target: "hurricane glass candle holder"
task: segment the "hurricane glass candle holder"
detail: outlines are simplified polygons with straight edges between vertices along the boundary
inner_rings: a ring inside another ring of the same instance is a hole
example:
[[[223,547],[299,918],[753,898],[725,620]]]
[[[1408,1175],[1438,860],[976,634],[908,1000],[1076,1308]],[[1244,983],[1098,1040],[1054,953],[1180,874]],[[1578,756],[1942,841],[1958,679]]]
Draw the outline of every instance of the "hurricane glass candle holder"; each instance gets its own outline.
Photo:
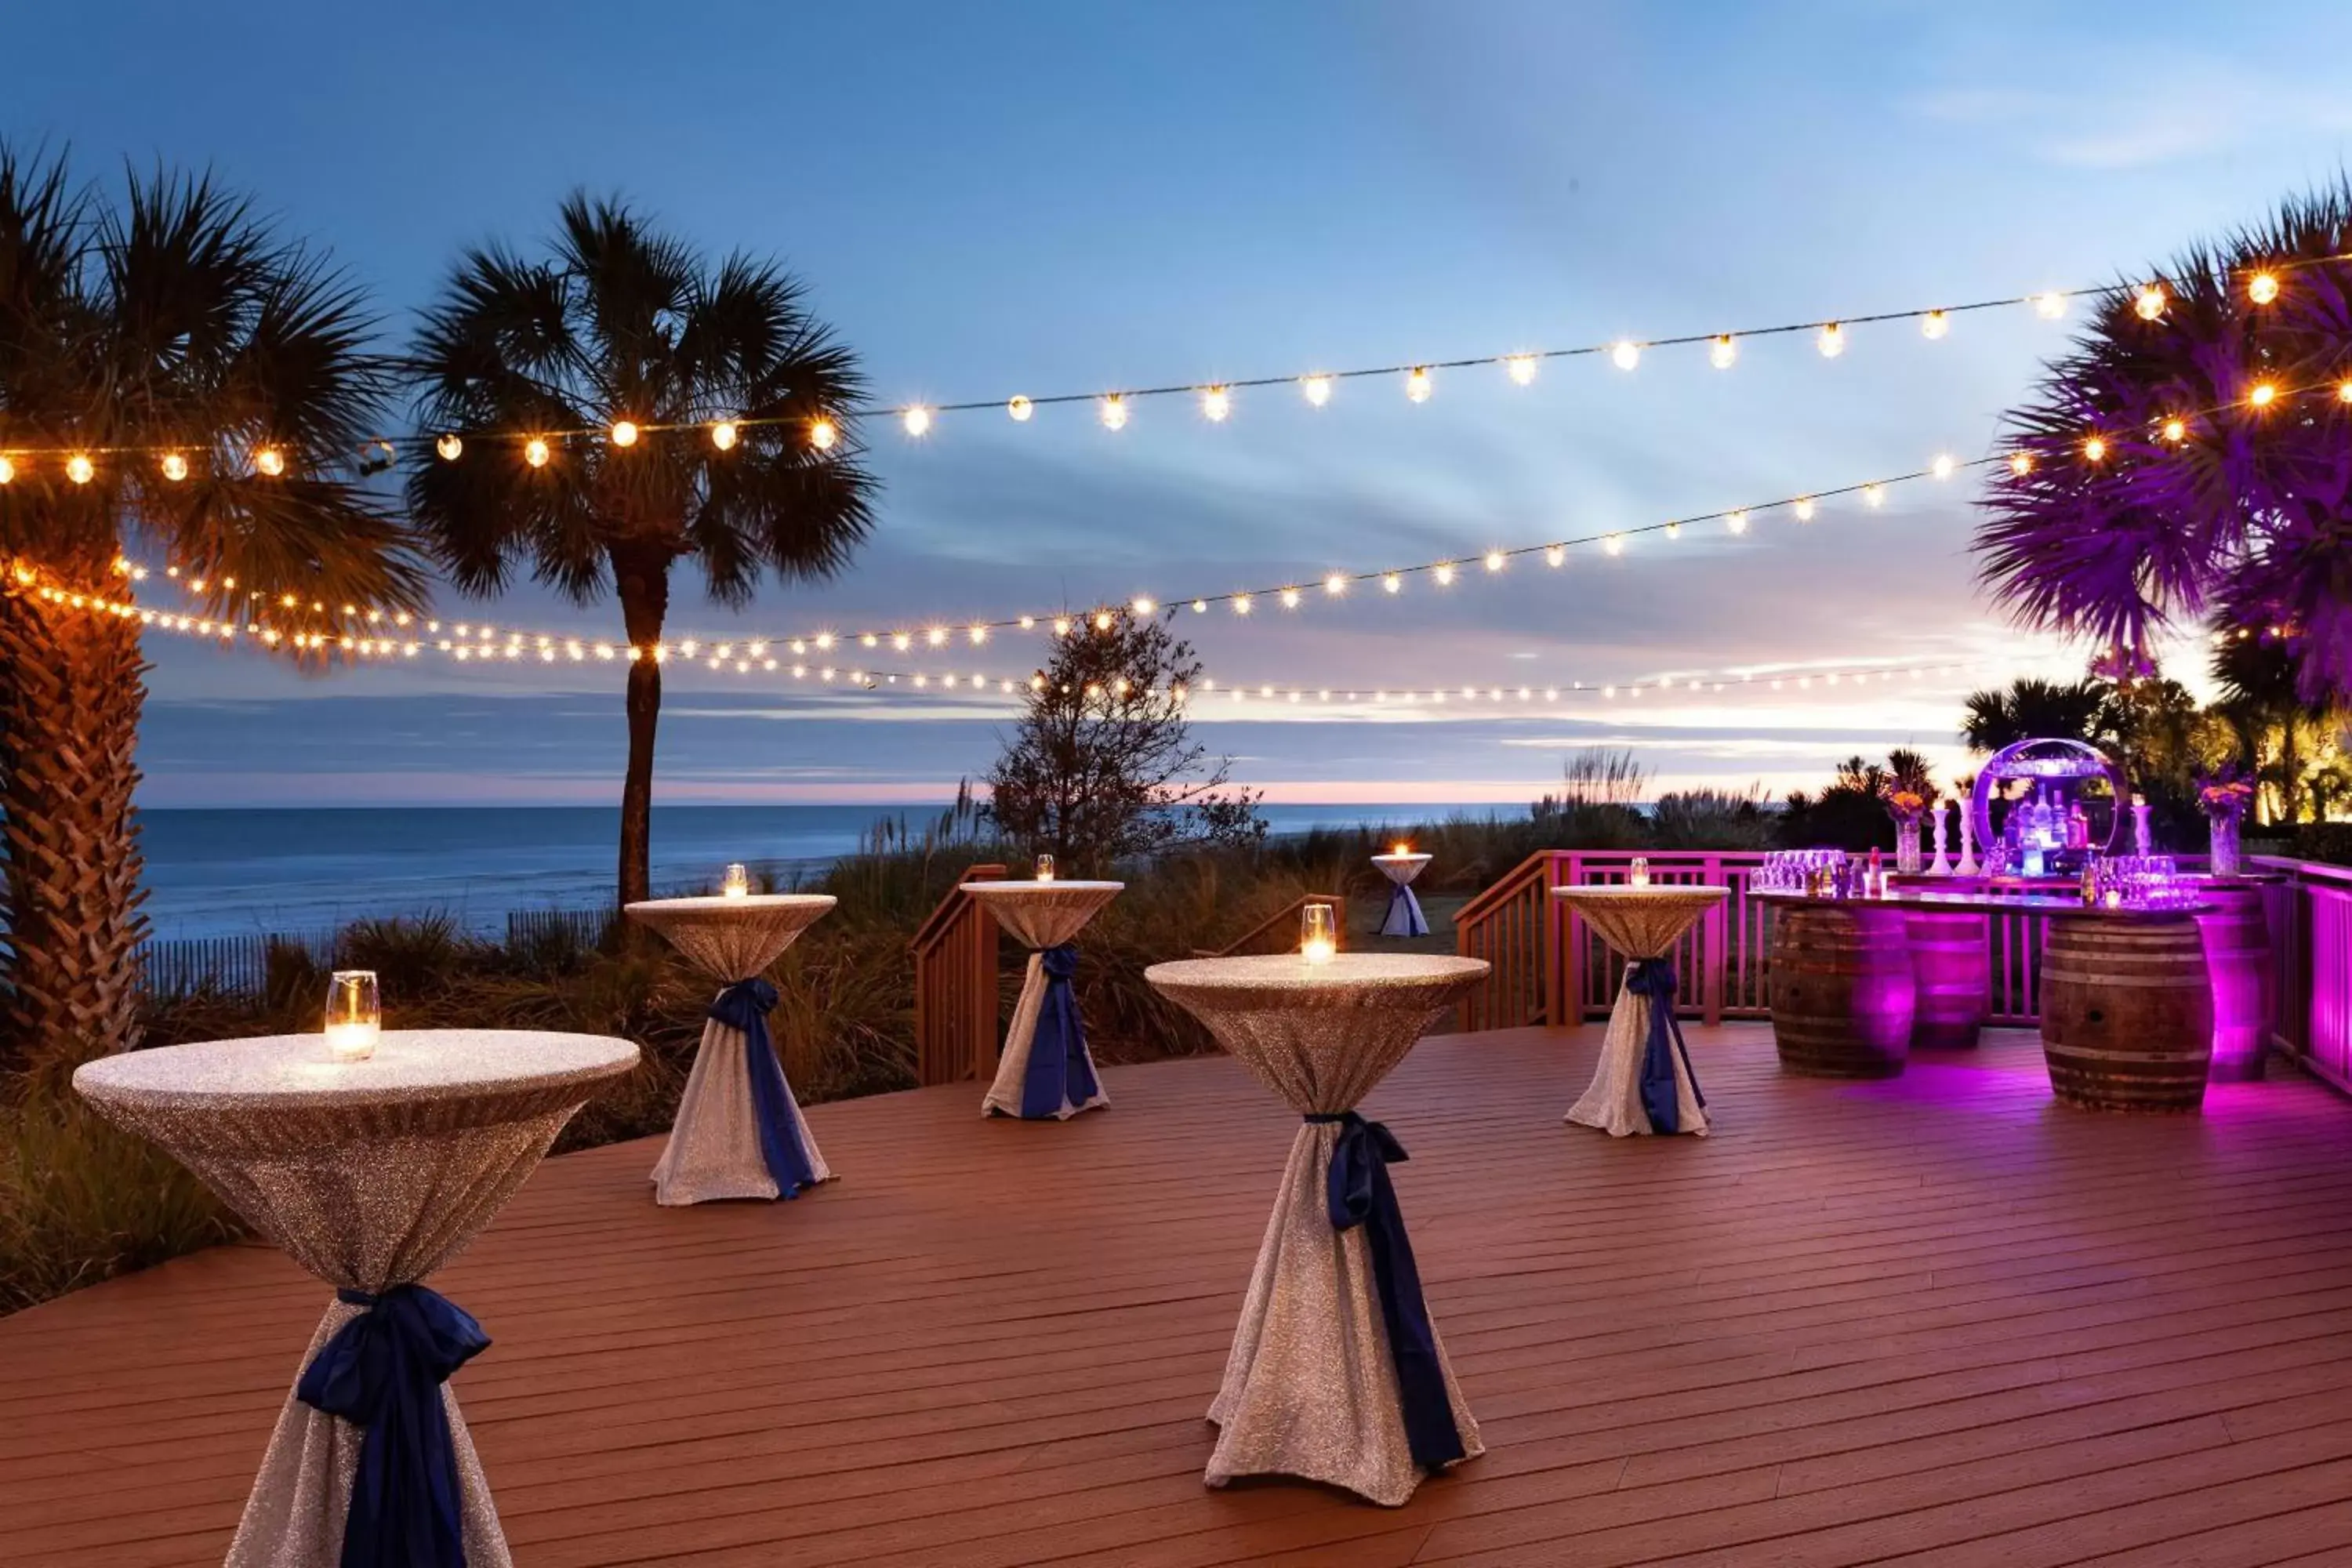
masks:
[[[751,889],[747,867],[741,863],[730,863],[726,868],[722,883],[722,896],[730,899],[748,898]]]
[[[358,970],[333,972],[324,1015],[324,1033],[331,1059],[341,1062],[365,1061],[373,1056],[381,1036],[381,1015],[378,983],[375,972]]]
[[[1337,936],[1333,907],[1328,903],[1316,902],[1304,906],[1301,918],[1301,954],[1308,964],[1329,963],[1337,954]]]
[[[1052,882],[1055,877],[1055,857],[1049,853],[1040,853],[1035,857],[1034,868],[1034,879],[1040,882]]]

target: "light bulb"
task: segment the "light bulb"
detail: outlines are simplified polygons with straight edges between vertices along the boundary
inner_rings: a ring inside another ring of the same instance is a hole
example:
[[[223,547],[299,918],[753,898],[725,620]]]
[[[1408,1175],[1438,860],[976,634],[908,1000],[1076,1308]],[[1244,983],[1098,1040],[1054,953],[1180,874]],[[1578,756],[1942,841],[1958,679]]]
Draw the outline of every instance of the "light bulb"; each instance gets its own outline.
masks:
[[[1280,592],[1281,602],[1286,608],[1296,608],[1300,601],[1300,594],[1296,587],[1286,587]]]
[[[257,471],[268,477],[278,477],[284,473],[286,465],[284,456],[278,449],[272,447],[264,447],[255,452],[253,461]]]
[[[74,484],[88,484],[94,479],[95,468],[93,460],[86,455],[77,453],[68,458],[66,467],[67,475]]]
[[[1949,318],[1944,310],[1929,310],[1922,319],[1921,327],[1923,336],[1931,341],[1940,340],[1948,334],[1949,328]]]
[[[829,418],[820,416],[811,421],[808,429],[808,437],[812,447],[821,452],[829,451],[835,447],[839,437],[838,426]]]
[[[632,420],[623,419],[614,422],[609,429],[609,440],[613,446],[625,448],[635,445],[640,436],[639,426]]]
[[[1108,632],[1114,624],[1112,616],[1107,611],[1098,611],[1094,618],[1095,628],[1099,632]]]
[[[1547,564],[1551,567],[1558,568],[1563,564],[1567,554],[1566,546],[1556,543],[1548,547],[1545,553]]]
[[[1739,353],[1736,339],[1731,334],[1719,334],[1712,339],[1709,350],[1710,363],[1717,369],[1728,369],[1736,363]]]
[[[525,461],[533,468],[543,468],[548,464],[551,455],[549,445],[543,438],[532,437],[527,441],[524,450]]]
[[[2267,382],[2256,383],[2250,390],[2247,401],[2257,409],[2268,407],[2277,396],[2277,389],[2273,384]]]
[[[1507,558],[1500,550],[1490,550],[1485,556],[1486,569],[1491,573],[1498,573],[1504,569]]]
[[[2055,291],[2047,291],[2034,297],[2033,303],[2038,313],[2045,319],[2055,320],[2063,316],[2066,307],[2066,300],[2063,295]]]
[[[733,421],[720,421],[711,425],[710,438],[715,448],[721,451],[731,450],[737,444],[739,437],[739,426]]]
[[[1006,405],[1006,413],[1014,422],[1028,422],[1035,410],[1033,400],[1025,395],[1015,395],[1009,400]]]
[[[1845,335],[1842,323],[1831,322],[1822,327],[1817,337],[1817,348],[1823,358],[1834,358],[1842,354],[1845,346]]]
[[[0,457],[0,486],[13,481],[16,471],[13,461],[5,457]]]
[[[1245,616],[1251,613],[1253,599],[1249,594],[1242,594],[1234,596],[1232,602],[1235,615]]]
[[[1455,570],[1452,563],[1439,563],[1433,570],[1434,580],[1441,585],[1450,585],[1454,581]]]
[[[1678,521],[1671,521],[1664,525],[1663,531],[1666,538],[1670,540],[1678,540],[1681,534],[1683,525]]]
[[[2152,284],[2142,287],[2136,294],[2134,307],[2136,312],[2143,321],[2155,321],[2162,317],[2167,304],[2167,294],[2161,287]]]
[[[1388,593],[1393,595],[1401,593],[1402,580],[1400,574],[1389,572],[1382,576],[1382,588]]]
[[[1205,599],[1196,597],[1192,603],[1191,607],[1195,614],[1205,614],[1208,608],[1208,605]]]
[[[1333,388],[1332,378],[1327,375],[1317,374],[1305,377],[1300,384],[1303,395],[1311,406],[1322,407],[1329,401]]]
[[[2095,436],[2088,438],[2083,445],[2083,454],[2090,461],[2095,463],[2102,461],[2106,455],[2107,446],[2102,437]]]
[[[2184,440],[2187,433],[2186,421],[2178,416],[2166,420],[2162,427],[2162,434],[2167,440],[2177,444]]]
[[[2274,301],[2280,291],[2280,283],[2275,275],[2266,270],[2252,275],[2248,283],[2248,298],[2255,305],[2265,305]]]
[[[1948,479],[1956,470],[1956,461],[1949,454],[1938,454],[1932,459],[1930,470],[1933,477],[1938,480]]]
[[[1154,600],[1147,596],[1138,596],[1132,600],[1130,607],[1133,615],[1139,617],[1149,617],[1155,614],[1158,606]]]
[[[2009,466],[2013,475],[2022,477],[2030,473],[2033,466],[2033,458],[2030,453],[2021,450],[2011,454],[2009,459]]]
[[[463,454],[464,443],[460,437],[454,433],[445,433],[436,441],[436,450],[440,458],[447,461],[455,461]]]
[[[1343,574],[1337,573],[1327,574],[1323,584],[1326,593],[1335,596],[1344,594],[1348,580]]]
[[[1632,371],[1638,365],[1641,354],[1641,346],[1629,340],[1621,340],[1612,348],[1611,356],[1615,367],[1624,371]]]
[[[1884,489],[1881,485],[1874,483],[1864,485],[1862,491],[1863,499],[1866,506],[1874,509],[1882,505],[1884,499]]]
[[[1793,512],[1800,522],[1807,522],[1812,520],[1816,512],[1816,502],[1810,497],[1798,499],[1793,504]]]
[[[932,416],[930,410],[920,405],[908,407],[902,414],[902,425],[908,436],[919,438],[926,435],[932,426]]]
[[[1099,405],[1100,423],[1108,429],[1115,431],[1122,429],[1129,421],[1129,409],[1124,395],[1114,394],[1102,399]]]
[[[1409,374],[1406,382],[1406,392],[1410,400],[1416,403],[1425,402],[1431,395],[1433,388],[1432,377],[1426,368],[1415,366]]]
[[[1212,386],[1203,393],[1202,400],[1202,410],[1204,416],[1212,422],[1223,422],[1231,413],[1232,402],[1229,390],[1223,386]]]
[[[1538,363],[1535,356],[1528,354],[1517,354],[1507,357],[1504,363],[1509,378],[1517,384],[1523,386],[1528,385],[1538,377]]]
[[[1744,510],[1732,511],[1727,515],[1726,522],[1729,531],[1735,534],[1741,534],[1746,531],[1748,525],[1748,514]]]
[[[1071,622],[1066,616],[1055,618],[1053,624],[1054,636],[1064,637],[1067,636],[1071,628]]]
[[[1612,533],[1604,540],[1604,548],[1607,553],[1612,556],[1622,555],[1623,549],[1623,540],[1621,534]]]
[[[176,482],[186,479],[189,471],[189,465],[184,455],[174,452],[166,454],[161,460],[161,471],[167,480]]]

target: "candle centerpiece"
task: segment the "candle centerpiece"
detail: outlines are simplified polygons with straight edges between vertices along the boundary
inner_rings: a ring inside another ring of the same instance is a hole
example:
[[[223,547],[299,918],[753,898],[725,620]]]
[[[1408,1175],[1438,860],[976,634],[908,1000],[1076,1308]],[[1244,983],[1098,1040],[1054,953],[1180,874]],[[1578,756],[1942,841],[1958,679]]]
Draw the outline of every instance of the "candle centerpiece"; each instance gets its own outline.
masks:
[[[1650,884],[1649,862],[1645,856],[1636,856],[1632,858],[1628,877],[1628,885],[1634,888],[1647,888]]]
[[[726,867],[721,888],[722,896],[730,899],[748,899],[751,889],[747,867],[741,863],[730,863]]]
[[[1303,906],[1301,919],[1301,953],[1306,963],[1312,966],[1331,963],[1339,951],[1333,908],[1328,903],[1316,902]]]
[[[381,1010],[377,975],[371,970],[335,971],[331,977],[324,1015],[324,1035],[331,1059],[339,1062],[361,1062],[373,1058],[381,1036]]]
[[[1040,853],[1035,857],[1034,877],[1037,882],[1052,882],[1055,876],[1055,857],[1049,853]]]

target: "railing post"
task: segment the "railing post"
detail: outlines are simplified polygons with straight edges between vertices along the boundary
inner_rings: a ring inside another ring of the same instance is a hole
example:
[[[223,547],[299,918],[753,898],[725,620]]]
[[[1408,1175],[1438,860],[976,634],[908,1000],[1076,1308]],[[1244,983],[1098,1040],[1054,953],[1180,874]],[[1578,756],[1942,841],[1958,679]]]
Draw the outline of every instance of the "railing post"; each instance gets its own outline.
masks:
[[[1710,905],[1703,918],[1701,1003],[1703,1022],[1709,1026],[1721,1024],[1723,1012],[1727,938],[1725,914],[1727,900]],[[1702,885],[1721,885],[1723,879],[1721,857],[1710,853],[1704,859]]]
[[[1547,851],[1540,888],[1542,947],[1540,958],[1542,979],[1540,1023],[1556,1027],[1572,1022],[1566,1008],[1562,953],[1562,920],[1568,913],[1561,900],[1551,896],[1550,888],[1559,884],[1558,851]]]

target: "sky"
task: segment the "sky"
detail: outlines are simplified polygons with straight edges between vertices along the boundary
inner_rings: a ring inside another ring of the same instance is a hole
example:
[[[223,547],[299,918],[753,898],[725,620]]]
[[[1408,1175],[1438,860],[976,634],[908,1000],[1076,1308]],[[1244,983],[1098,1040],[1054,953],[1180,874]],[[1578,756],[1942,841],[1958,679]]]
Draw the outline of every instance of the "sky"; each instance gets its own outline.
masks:
[[[2219,13],[2185,5],[1622,5],[1386,0],[784,6],[709,0],[677,14],[580,0],[561,11],[414,3],[387,16],[293,5],[16,6],[0,135],[67,147],[93,178],[131,163],[211,167],[366,286],[395,344],[467,245],[539,243],[570,190],[619,195],[704,248],[772,255],[799,275],[887,404],[988,400],[1413,363],[1841,318],[2118,281],[2339,171],[2352,115],[2336,80],[2352,11],[2315,3]],[[671,632],[720,638],[965,622],[1150,596],[1163,603],[1458,556],[1457,581],[1176,618],[1220,684],[1306,688],[1301,702],[1202,695],[1198,734],[1244,780],[1285,801],[1528,801],[1583,746],[1633,750],[1660,787],[1816,784],[1843,755],[1910,744],[1961,768],[1954,731],[1962,696],[2020,673],[2074,674],[2084,653],[2013,630],[1974,582],[1971,473],[1894,487],[1881,509],[1826,501],[1810,524],[1771,510],[1737,536],[1718,521],[1485,573],[1480,553],[1789,498],[1985,454],[2070,327],[2017,308],[1960,315],[1938,342],[1907,321],[1855,326],[1834,361],[1802,334],[1748,342],[1727,372],[1697,347],[1550,362],[1523,388],[1491,365],[1440,372],[1418,405],[1393,375],[1346,381],[1320,410],[1286,386],[1242,392],[1221,424],[1184,398],[1145,401],[1115,434],[1084,405],[943,415],[924,438],[872,428],[880,526],[849,574],[724,615],[682,581]],[[307,678],[254,654],[157,637],[142,757],[144,805],[613,802],[624,749],[616,667],[417,663]],[[861,694],[674,665],[668,674],[657,791],[662,801],[929,802],[986,770],[1011,725],[1013,700],[903,684]],[[617,612],[522,592],[490,606],[444,598],[450,619],[617,637]],[[1020,679],[1042,649],[1009,635],[902,667]],[[1504,699],[1380,704],[1375,689],[1467,686]],[[1964,668],[1832,686],[1821,672],[1933,663]]]

